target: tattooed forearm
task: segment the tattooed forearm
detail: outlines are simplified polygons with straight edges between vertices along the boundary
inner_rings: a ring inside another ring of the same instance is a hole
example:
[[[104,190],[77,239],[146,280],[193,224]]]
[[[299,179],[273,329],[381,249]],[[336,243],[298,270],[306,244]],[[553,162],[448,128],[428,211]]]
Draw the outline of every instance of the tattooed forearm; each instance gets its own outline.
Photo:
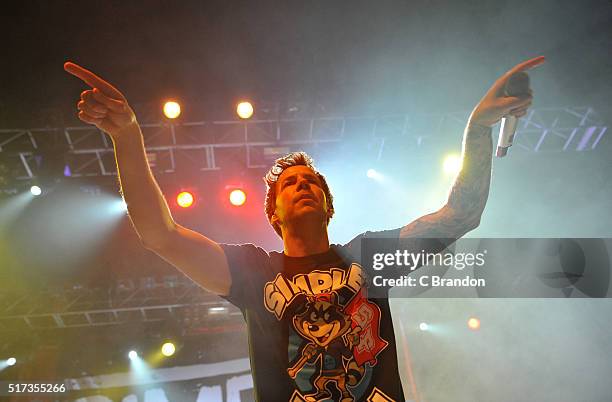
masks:
[[[462,156],[462,169],[451,188],[446,205],[437,212],[423,216],[402,228],[400,237],[437,237],[458,238],[478,226],[480,219],[488,197],[491,175],[492,142],[491,133],[491,128],[477,125],[467,127],[464,137]]]
[[[473,125],[467,127],[463,142],[462,163],[462,168],[451,189],[448,199],[448,204],[459,218],[478,220],[484,209],[488,197],[491,177],[492,151],[491,127]]]

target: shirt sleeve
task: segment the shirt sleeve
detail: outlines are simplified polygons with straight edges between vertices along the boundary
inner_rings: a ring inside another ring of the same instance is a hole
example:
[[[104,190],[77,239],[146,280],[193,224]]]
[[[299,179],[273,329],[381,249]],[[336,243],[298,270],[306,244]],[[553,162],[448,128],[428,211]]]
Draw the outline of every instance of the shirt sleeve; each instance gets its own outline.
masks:
[[[232,281],[229,294],[222,297],[242,310],[254,301],[257,296],[258,292],[262,288],[265,277],[264,273],[269,260],[269,256],[265,250],[252,244],[220,244],[226,256]]]
[[[341,247],[342,253],[363,265],[362,256],[362,247],[364,239],[385,239],[380,241],[380,242],[386,250],[382,251],[394,252],[399,245],[399,237],[401,228],[396,229],[380,231],[367,231],[358,235],[346,244]]]

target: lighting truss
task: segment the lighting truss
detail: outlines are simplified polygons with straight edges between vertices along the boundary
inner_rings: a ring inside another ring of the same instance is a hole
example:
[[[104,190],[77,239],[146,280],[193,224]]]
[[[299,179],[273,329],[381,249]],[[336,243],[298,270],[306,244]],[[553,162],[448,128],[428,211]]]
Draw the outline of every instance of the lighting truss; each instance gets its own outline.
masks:
[[[185,162],[203,171],[224,169],[230,163],[245,168],[264,168],[269,166],[271,160],[287,151],[305,147],[347,142],[366,143],[377,159],[384,158],[387,151],[400,143],[418,150],[424,146],[462,132],[469,114],[465,112],[457,113],[377,116],[327,117],[237,121],[203,121],[176,123],[150,123],[141,125],[149,162],[155,173],[173,173]],[[70,167],[72,177],[105,176],[116,175],[112,144],[105,134],[91,126],[56,128],[0,129],[0,157],[12,166],[11,172],[12,178],[27,180],[38,176],[37,166],[41,151],[58,153]],[[584,152],[594,150],[605,135],[607,127],[592,108],[588,107],[534,108],[520,121],[515,138],[515,149],[529,153],[556,152]],[[40,145],[49,136],[62,137],[62,146],[51,149]]]
[[[62,290],[37,292],[33,294],[0,294],[0,333],[4,331],[22,331],[64,328],[109,326],[137,322],[154,322],[172,319],[182,322],[185,327],[195,329],[216,323],[221,325],[240,316],[241,312],[227,302],[188,281],[172,288],[158,284],[152,287],[124,288],[118,291],[96,290],[82,288],[68,291]],[[217,311],[223,306],[223,314]]]

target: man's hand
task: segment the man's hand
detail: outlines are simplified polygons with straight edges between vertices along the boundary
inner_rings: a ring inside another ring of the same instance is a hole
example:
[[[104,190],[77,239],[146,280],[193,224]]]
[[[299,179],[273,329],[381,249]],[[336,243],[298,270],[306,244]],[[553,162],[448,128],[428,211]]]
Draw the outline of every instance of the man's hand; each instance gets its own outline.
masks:
[[[507,115],[512,115],[518,118],[524,115],[531,104],[533,97],[531,91],[528,96],[518,97],[511,97],[505,96],[504,91],[505,86],[509,78],[515,73],[533,68],[545,62],[545,59],[543,55],[521,63],[510,70],[497,80],[480,101],[471,113],[469,122],[485,126],[491,126],[498,122],[501,118]]]
[[[113,139],[117,139],[123,129],[133,126],[137,123],[135,115],[123,94],[113,86],[90,71],[78,65],[68,61],[64,65],[64,70],[80,79],[92,88],[84,91],[81,94],[80,100],[77,104],[79,119],[87,123],[92,124],[110,135]]]

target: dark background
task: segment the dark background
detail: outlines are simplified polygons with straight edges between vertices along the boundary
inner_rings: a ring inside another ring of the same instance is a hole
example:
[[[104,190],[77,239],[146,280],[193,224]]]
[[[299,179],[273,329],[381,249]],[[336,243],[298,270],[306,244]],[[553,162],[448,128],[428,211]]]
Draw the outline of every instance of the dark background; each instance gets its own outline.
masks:
[[[27,124],[42,110],[55,107],[66,120],[83,85],[62,71],[64,60],[79,62],[117,85],[133,103],[156,101],[173,95],[189,104],[190,100],[230,107],[236,98],[248,96],[255,100],[320,102],[331,108],[355,113],[361,110],[440,111],[470,109],[495,78],[518,62],[542,54],[549,59],[535,80],[536,106],[587,105],[609,112],[612,64],[610,59],[612,6],[609,1],[386,1],[312,1],[308,2],[188,1],[155,1],[27,2],[12,4],[3,11],[4,53],[1,70],[1,124],[6,127]]]

